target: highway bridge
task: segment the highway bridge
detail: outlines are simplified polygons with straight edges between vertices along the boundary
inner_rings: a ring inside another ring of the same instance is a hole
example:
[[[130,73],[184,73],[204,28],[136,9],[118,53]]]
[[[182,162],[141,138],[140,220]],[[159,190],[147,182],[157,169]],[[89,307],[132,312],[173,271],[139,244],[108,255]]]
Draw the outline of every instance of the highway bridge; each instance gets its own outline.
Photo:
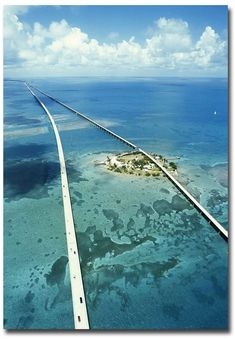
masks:
[[[29,84],[25,83],[27,87],[30,92],[35,98],[40,105],[44,110],[48,116],[52,125],[56,139],[58,151],[60,165],[61,179],[64,213],[66,234],[68,254],[70,274],[71,287],[72,293],[72,297],[74,320],[75,329],[89,329],[89,323],[86,302],[84,291],[82,275],[80,265],[79,253],[74,224],[68,181],[63,149],[61,141],[57,127],[53,118],[46,106],[44,104],[28,85]]]
[[[87,116],[76,110],[68,105],[46,93],[40,89],[30,86],[42,94],[66,108],[81,117],[88,121],[113,137],[124,143],[133,149],[143,154],[149,158],[155,165],[159,167],[166,176],[175,186],[188,200],[213,227],[224,240],[228,242],[228,232],[209,212],[189,193],[187,189],[182,186],[164,166],[162,166],[160,162],[151,155],[129,141],[110,130],[100,124]],[[28,87],[27,83],[26,84]]]

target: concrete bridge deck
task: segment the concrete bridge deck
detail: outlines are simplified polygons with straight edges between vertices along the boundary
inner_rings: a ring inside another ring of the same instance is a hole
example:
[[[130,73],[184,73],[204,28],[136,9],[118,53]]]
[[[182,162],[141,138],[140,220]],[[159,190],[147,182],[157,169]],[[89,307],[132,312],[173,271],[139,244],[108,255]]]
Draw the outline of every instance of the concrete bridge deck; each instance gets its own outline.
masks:
[[[36,95],[28,85],[26,82],[25,84],[30,92],[35,98],[44,110],[48,116],[52,125],[56,139],[59,157],[61,177],[62,191],[64,211],[66,233],[68,253],[70,274],[71,287],[72,293],[72,297],[74,320],[75,329],[89,329],[89,324],[85,297],[82,276],[79,257],[78,246],[77,244],[75,230],[70,197],[67,174],[64,156],[62,145],[58,130],[54,120],[52,116],[44,104]]]
[[[162,166],[159,162],[148,153],[138,147],[132,143],[106,128],[95,121],[57,99],[53,97],[41,90],[35,87],[31,86],[32,87],[39,92],[48,97],[52,100],[63,106],[71,111],[76,114],[90,122],[94,125],[101,129],[115,138],[123,142],[132,148],[140,152],[146,156],[154,163],[159,167],[166,176],[175,186],[189,201],[201,214],[214,228],[224,240],[228,241],[228,231],[208,212],[189,192],[169,173],[166,168]]]

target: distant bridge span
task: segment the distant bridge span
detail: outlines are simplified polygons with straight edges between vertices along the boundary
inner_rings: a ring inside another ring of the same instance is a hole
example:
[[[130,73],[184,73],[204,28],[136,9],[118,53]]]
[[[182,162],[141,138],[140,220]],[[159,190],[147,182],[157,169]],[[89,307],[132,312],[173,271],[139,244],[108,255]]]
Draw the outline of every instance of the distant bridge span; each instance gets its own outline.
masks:
[[[137,146],[125,139],[118,135],[112,131],[103,126],[97,122],[83,114],[74,109],[66,104],[55,98],[54,98],[48,94],[37,88],[33,86],[29,86],[31,87],[42,93],[44,95],[68,109],[74,113],[80,116],[86,120],[93,124],[97,127],[103,130],[114,137],[115,138],[116,138],[129,146],[134,149],[137,149]]]
[[[31,87],[36,89],[39,92],[48,97],[52,100],[63,106],[74,113],[85,119],[97,127],[101,129],[115,138],[121,141],[137,151],[148,157],[151,161],[157,165],[166,176],[175,186],[189,201],[201,214],[213,227],[225,241],[228,241],[228,231],[208,212],[182,185],[168,172],[166,168],[161,165],[157,160],[148,153],[138,147],[132,143],[125,139],[103,126],[98,123],[92,119],[83,114],[64,103],[39,89],[35,87],[31,86]]]

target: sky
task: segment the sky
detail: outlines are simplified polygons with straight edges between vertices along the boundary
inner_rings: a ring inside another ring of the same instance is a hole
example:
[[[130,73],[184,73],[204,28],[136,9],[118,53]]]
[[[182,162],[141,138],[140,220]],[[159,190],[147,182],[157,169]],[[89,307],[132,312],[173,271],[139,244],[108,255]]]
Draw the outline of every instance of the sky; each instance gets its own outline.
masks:
[[[227,6],[93,6],[53,6],[4,6],[4,76],[17,78],[46,76],[171,76],[204,77],[227,77]]]

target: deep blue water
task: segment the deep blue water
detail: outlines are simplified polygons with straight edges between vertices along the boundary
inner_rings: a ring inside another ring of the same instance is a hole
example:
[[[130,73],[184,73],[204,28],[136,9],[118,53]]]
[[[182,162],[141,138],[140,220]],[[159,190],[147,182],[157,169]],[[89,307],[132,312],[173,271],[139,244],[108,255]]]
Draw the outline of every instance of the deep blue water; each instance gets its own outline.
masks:
[[[228,324],[227,275],[227,245],[207,222],[190,205],[183,208],[174,203],[176,196],[185,200],[166,178],[155,179],[119,176],[105,171],[101,166],[95,166],[95,161],[105,160],[107,154],[128,151],[128,147],[112,138],[69,111],[44,96],[39,95],[54,117],[59,128],[67,164],[72,202],[89,316],[91,328],[130,329],[226,329]],[[4,82],[5,195],[4,221],[5,261],[5,328],[73,328],[73,320],[68,267],[61,264],[59,275],[52,271],[52,265],[67,254],[61,194],[58,157],[53,132],[46,115],[22,83]],[[228,124],[227,81],[223,79],[178,79],[130,78],[117,80],[97,78],[58,78],[54,79],[31,79],[30,83],[93,118],[145,150],[161,154],[170,159],[177,157],[178,179],[224,226],[228,228],[228,201],[227,180],[228,158]],[[55,282],[52,286],[47,278],[48,274],[52,276]]]
[[[44,88],[57,97],[90,116],[99,119],[111,119],[120,123],[112,129],[133,140],[139,145],[146,148],[156,147],[160,151],[168,148],[169,152],[185,153],[185,147],[192,143],[196,143],[188,151],[191,157],[198,153],[202,153],[205,157],[212,152],[212,161],[217,157],[223,157],[222,161],[227,161],[227,113],[227,82],[223,79],[206,79],[202,80],[178,79],[166,79],[156,80],[150,79],[130,81],[113,81],[109,82],[96,80],[90,82],[86,80],[76,81],[63,81],[64,90],[54,83],[32,82]],[[217,114],[213,115],[215,110]]]

